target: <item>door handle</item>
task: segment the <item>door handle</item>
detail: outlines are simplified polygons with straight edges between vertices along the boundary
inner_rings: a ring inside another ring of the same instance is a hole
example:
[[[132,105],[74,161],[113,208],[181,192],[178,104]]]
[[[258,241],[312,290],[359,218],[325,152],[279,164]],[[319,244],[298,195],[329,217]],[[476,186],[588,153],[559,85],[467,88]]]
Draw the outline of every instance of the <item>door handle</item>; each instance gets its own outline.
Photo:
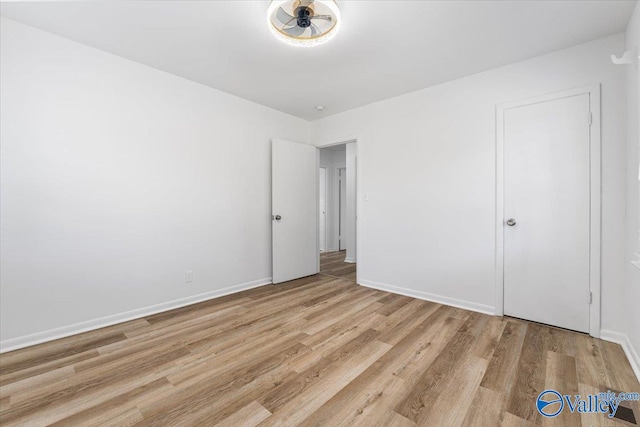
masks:
[[[516,225],[516,220],[512,218],[511,218],[506,221],[506,223],[507,225],[512,227]]]
[[[274,215],[276,216],[272,216],[272,220],[273,219],[277,221],[279,221],[283,218],[279,215]]]

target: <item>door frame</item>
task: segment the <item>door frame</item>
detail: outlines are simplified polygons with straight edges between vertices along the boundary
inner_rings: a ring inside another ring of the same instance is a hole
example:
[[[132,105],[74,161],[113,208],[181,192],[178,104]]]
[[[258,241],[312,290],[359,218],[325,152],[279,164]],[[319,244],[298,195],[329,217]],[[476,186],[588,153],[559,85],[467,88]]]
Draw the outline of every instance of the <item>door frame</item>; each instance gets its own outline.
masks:
[[[343,243],[343,238],[342,233],[343,233],[341,221],[345,221],[346,223],[346,218],[342,218],[341,210],[342,206],[342,202],[341,198],[342,194],[342,178],[340,173],[343,169],[345,172],[344,178],[345,180],[345,201],[346,199],[346,166],[344,167],[337,167],[335,170],[336,175],[335,178],[335,189],[334,193],[335,197],[334,206],[336,207],[335,211],[337,220],[336,224],[337,226],[335,231],[334,236],[337,242],[337,251],[342,251],[341,247]],[[346,214],[346,204],[345,206],[345,216]],[[346,241],[344,245],[346,251]]]
[[[325,166],[320,166],[318,170],[318,174],[319,182],[320,184],[320,170],[324,169],[325,180],[324,185],[325,190],[324,205],[324,243],[325,249],[324,247],[324,252],[328,252],[327,229],[327,197],[329,177],[328,172],[328,168]],[[318,248],[320,248],[320,240],[321,234],[322,233],[318,232]],[[320,231],[320,218],[318,224],[319,229]],[[322,206],[318,205],[318,210]],[[320,200],[320,197],[317,198]]]
[[[343,144],[351,143],[355,143],[356,163],[356,204],[355,208],[356,216],[356,257],[355,262],[357,265],[360,255],[360,223],[358,220],[360,213],[360,206],[359,199],[361,178],[360,175],[360,169],[359,165],[360,151],[359,136],[351,136],[349,137],[336,139],[316,144],[318,163],[319,165],[320,149]],[[318,256],[318,270],[319,272],[320,258],[319,246],[317,250]],[[317,212],[317,228],[319,234],[319,212]],[[356,283],[358,283],[359,267],[356,270]],[[319,170],[317,172],[319,175]]]
[[[504,160],[504,112],[510,109],[585,94],[589,95],[591,116],[590,137],[590,235],[589,286],[590,294],[583,297],[591,301],[589,308],[589,335],[600,338],[601,296],[601,120],[600,83],[591,85],[555,92],[531,98],[496,105],[496,220],[495,224],[496,238],[496,244],[495,269],[496,273],[495,292],[495,315],[504,316]]]

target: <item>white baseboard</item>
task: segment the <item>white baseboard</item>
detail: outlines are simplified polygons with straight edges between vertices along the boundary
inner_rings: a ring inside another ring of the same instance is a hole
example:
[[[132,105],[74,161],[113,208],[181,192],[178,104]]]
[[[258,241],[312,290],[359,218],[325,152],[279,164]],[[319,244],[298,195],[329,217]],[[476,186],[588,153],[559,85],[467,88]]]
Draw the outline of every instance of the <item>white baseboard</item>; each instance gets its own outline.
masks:
[[[345,257],[344,262],[347,263],[354,263],[356,262],[355,259],[354,259],[350,257]]]
[[[639,382],[640,380],[640,358],[638,353],[632,344],[627,334],[610,330],[601,330],[600,338],[603,340],[620,344]]]
[[[495,315],[495,308],[492,306],[481,304],[459,299],[448,297],[415,290],[362,279],[359,279],[357,283],[363,286],[398,294],[424,300],[464,309],[491,315]]]
[[[101,328],[182,307],[242,291],[266,285],[272,283],[272,278],[266,278],[203,293],[158,304],[73,324],[20,337],[0,341],[0,353],[3,353],[38,344]]]

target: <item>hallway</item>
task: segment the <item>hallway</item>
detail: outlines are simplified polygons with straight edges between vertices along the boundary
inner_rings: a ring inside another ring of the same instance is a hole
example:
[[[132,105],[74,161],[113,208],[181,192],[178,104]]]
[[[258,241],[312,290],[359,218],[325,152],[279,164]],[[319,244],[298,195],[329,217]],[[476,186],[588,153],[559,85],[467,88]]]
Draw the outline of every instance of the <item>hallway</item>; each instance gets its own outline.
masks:
[[[348,263],[344,262],[346,251],[342,251],[338,251],[323,253],[320,254],[320,274],[346,279],[347,280],[356,281],[356,263]]]

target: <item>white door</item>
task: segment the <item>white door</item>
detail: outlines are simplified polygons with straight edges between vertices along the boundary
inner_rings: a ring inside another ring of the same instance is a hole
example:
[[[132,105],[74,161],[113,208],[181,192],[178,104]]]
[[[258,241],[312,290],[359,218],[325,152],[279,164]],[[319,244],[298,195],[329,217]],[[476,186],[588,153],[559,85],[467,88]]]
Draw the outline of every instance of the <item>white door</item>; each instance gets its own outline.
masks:
[[[504,314],[583,332],[589,332],[590,181],[590,106],[589,93],[504,110]]]
[[[326,251],[326,205],[327,183],[327,168],[320,168],[319,171],[319,251]]]
[[[347,203],[346,198],[346,169],[341,167],[338,171],[339,177],[339,183],[338,187],[339,197],[338,196],[339,204],[339,219],[338,223],[339,245],[339,250],[346,250],[346,223],[347,211],[346,207]]]
[[[318,204],[317,161],[317,150],[314,146],[279,140],[272,141],[272,221],[273,283],[278,283],[318,273],[317,234],[317,208]]]

